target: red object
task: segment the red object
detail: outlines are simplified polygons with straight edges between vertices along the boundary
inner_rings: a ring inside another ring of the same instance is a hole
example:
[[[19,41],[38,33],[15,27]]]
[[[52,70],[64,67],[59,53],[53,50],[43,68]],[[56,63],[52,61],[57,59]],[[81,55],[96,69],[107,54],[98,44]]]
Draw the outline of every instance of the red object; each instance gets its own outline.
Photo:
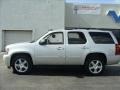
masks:
[[[116,44],[116,53],[114,54],[119,55],[120,55],[120,44]]]

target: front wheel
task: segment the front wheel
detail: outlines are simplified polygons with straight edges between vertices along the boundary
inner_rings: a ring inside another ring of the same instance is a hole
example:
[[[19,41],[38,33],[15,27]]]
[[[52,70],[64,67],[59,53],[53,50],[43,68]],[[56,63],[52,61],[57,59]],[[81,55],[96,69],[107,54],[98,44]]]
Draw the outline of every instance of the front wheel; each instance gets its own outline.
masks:
[[[13,65],[12,63],[13,71],[13,72],[19,74],[26,74],[30,72],[32,67],[31,59],[27,56],[23,55],[17,55],[19,56],[15,56],[13,59]]]
[[[105,66],[105,64],[102,58],[96,58],[96,59],[92,57],[93,58],[90,58],[86,61],[85,66],[85,68],[87,72],[88,73],[92,75],[97,75],[101,74],[104,70]]]

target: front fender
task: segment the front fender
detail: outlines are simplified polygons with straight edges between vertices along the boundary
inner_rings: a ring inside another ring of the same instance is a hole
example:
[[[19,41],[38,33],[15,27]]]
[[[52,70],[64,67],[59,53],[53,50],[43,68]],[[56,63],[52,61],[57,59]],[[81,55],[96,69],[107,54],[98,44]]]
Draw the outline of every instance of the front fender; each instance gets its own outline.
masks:
[[[10,51],[8,55],[10,56],[10,63],[12,59],[13,54],[14,55],[17,54],[28,54],[32,57],[31,58],[34,65],[34,52],[32,50],[32,52],[28,50],[12,50],[11,53]]]

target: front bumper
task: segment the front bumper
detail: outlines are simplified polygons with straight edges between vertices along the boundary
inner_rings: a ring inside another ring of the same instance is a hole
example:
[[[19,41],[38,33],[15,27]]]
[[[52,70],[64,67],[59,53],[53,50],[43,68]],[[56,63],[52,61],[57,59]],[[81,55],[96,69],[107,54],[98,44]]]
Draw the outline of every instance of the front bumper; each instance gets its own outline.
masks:
[[[9,69],[10,67],[10,56],[8,54],[4,54],[3,56],[3,60],[5,64]]]

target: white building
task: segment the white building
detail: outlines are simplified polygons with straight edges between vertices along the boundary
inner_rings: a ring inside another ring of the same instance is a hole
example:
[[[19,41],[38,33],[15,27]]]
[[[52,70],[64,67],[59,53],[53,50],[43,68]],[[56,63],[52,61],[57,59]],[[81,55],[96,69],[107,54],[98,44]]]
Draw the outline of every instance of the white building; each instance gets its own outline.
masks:
[[[103,28],[116,29],[120,29],[120,21],[119,23],[115,22],[114,18],[113,18],[109,16],[107,16],[107,13],[111,10],[115,11],[117,15],[118,18],[120,18],[119,16],[120,14],[120,4],[99,4],[98,3],[99,7],[95,7],[89,8],[90,5],[94,6],[95,5],[97,4],[88,4],[89,5],[85,4],[87,5],[82,7],[84,8],[82,8],[83,9],[85,10],[80,10],[82,11],[80,12],[79,8],[80,9],[79,7],[82,5],[85,5],[83,4],[76,4],[68,3],[64,6],[66,7],[65,12],[66,10],[65,19],[65,26],[71,28],[69,27],[86,28]],[[78,11],[78,13],[75,13],[74,7],[77,5],[78,7]],[[94,8],[99,8],[99,9],[93,12],[92,13],[92,9],[96,9]],[[87,13],[88,14],[85,14],[83,13]],[[90,10],[91,8],[91,12]],[[80,13],[81,13],[82,13],[81,15]]]
[[[50,29],[55,29],[64,28],[64,6],[64,0],[0,0],[0,52],[4,47],[5,46],[9,44],[18,42],[29,41],[33,39],[36,39],[45,33]]]

